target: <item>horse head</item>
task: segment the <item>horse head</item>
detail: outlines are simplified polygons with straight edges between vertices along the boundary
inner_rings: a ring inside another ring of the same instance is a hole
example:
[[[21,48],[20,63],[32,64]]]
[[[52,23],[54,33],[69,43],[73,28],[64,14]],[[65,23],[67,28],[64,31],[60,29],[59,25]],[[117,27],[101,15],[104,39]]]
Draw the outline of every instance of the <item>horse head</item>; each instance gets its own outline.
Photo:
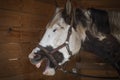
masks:
[[[39,68],[44,60],[47,60],[47,64],[44,72],[42,73],[45,75],[49,75],[51,76],[55,74],[55,71],[57,67],[62,65],[66,62],[70,60],[68,59],[72,56],[70,55],[74,55],[79,52],[79,51],[81,47],[81,42],[84,41],[84,40],[86,36],[85,32],[86,28],[84,27],[76,27],[82,25],[87,25],[84,22],[84,16],[86,20],[89,16],[87,15],[83,15],[84,11],[82,11],[75,9],[74,8],[71,3],[71,0],[67,0],[67,1],[64,8],[61,8],[57,7],[55,11],[55,13],[51,21],[47,24],[46,29],[46,31],[43,37],[39,43],[39,45],[35,48],[33,50],[29,55],[29,58],[32,64],[36,65]],[[77,14],[81,13],[80,14],[80,15]],[[82,20],[81,21],[81,22],[78,21]]]

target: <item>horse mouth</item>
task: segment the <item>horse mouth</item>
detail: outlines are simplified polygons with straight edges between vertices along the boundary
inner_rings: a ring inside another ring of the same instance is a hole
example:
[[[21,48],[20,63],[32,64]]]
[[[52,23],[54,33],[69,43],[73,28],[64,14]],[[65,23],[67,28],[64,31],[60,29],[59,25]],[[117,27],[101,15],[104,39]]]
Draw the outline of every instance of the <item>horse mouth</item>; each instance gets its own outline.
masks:
[[[30,62],[38,68],[40,68],[42,63],[43,63],[46,59],[48,64],[48,60],[45,58],[41,59],[41,58],[35,56],[33,59],[30,59]],[[48,66],[48,65],[49,64],[45,65]]]
[[[41,50],[36,53],[34,53],[29,56],[30,62],[38,68],[40,68],[43,63],[45,63],[45,68],[43,72],[44,76],[45,75],[51,76],[55,74],[55,70],[57,67],[59,62],[60,64],[64,59],[64,57],[62,53],[58,51],[54,52],[53,54],[47,53],[46,53],[42,50]],[[46,49],[50,52],[53,51],[53,48],[49,46],[44,48]]]
[[[49,66],[49,62],[48,59],[44,58],[45,59],[41,59],[38,63],[34,64],[37,68],[40,68],[42,64],[43,63],[47,63],[45,65],[46,67]]]
[[[43,75],[51,76],[55,75],[55,71],[54,67],[52,67],[54,68],[50,67],[50,61],[47,59],[44,59],[43,61],[42,59],[38,64],[34,65],[38,68],[40,68],[41,65],[44,61],[45,60],[46,60],[46,63],[45,68],[43,72]]]
[[[36,64],[34,65],[38,68],[40,68],[41,64],[42,64],[43,60],[42,60]]]
[[[38,68],[40,68],[42,63],[45,62],[46,62],[46,66],[49,66],[49,61],[45,56],[38,54],[35,53],[33,57],[34,58],[30,58],[30,62]]]

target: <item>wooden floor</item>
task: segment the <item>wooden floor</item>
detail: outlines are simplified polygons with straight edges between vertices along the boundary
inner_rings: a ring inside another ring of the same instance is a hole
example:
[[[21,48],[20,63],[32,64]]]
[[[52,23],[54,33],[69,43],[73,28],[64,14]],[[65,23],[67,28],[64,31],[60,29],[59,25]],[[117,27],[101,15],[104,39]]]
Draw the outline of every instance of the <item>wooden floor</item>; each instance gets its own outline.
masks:
[[[66,74],[61,71],[57,70],[57,72],[55,76],[54,77],[50,77],[42,75],[42,71],[44,70],[44,63],[43,66],[39,69],[38,69],[30,63],[28,59],[28,55],[37,44],[41,38],[45,31],[45,27],[53,13],[55,8],[53,2],[54,4],[53,0],[0,0],[0,80],[100,80],[98,79],[83,78],[67,74]],[[104,64],[104,62],[99,57],[87,52],[80,52],[80,56],[76,55],[67,65],[67,70],[72,70],[72,68],[77,67],[79,73],[86,74],[88,74],[100,76],[116,76],[117,74],[115,70],[108,64]],[[116,10],[120,9],[119,4],[120,6],[119,1],[107,0],[78,0],[78,4],[82,7],[92,7],[105,9]],[[65,0],[57,0],[61,6],[63,6],[65,2]]]

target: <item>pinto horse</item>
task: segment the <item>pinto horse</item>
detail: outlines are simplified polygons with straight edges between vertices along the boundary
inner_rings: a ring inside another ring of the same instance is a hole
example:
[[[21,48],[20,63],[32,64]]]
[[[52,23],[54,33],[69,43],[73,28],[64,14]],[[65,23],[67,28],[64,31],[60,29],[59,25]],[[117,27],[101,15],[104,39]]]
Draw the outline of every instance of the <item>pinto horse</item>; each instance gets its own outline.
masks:
[[[120,76],[120,14],[119,12],[102,10],[98,9],[88,8],[90,9],[82,9],[73,7],[71,3],[71,0],[67,0],[67,1],[64,8],[61,8],[57,7],[55,11],[54,15],[51,21],[47,24],[46,29],[46,31],[42,39],[39,43],[37,47],[33,49],[33,51],[29,54],[29,58],[32,64],[36,65],[36,67],[40,67],[42,62],[47,59],[47,63],[45,71],[42,73],[45,75],[53,76],[54,75],[57,68],[62,66],[65,63],[70,60],[70,58],[74,55],[78,54],[81,48],[84,50],[90,51],[101,57],[107,62],[110,63],[118,72]]]

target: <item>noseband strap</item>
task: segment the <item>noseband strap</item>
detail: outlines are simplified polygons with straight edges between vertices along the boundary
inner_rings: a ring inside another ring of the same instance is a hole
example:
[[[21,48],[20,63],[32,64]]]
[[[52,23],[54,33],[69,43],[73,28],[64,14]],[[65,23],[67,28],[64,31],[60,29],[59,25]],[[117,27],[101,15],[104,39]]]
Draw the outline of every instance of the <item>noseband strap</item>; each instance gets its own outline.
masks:
[[[51,52],[50,52],[42,46],[40,45],[38,45],[39,48],[44,51],[45,56],[56,66],[58,67],[59,66],[57,62],[53,56],[52,56]]]

